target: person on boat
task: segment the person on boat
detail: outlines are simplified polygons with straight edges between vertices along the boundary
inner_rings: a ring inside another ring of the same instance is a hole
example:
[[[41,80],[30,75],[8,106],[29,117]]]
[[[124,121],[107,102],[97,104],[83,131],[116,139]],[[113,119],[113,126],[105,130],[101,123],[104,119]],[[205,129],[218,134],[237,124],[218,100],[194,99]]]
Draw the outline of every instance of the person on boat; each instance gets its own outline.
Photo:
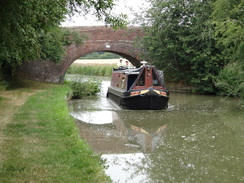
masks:
[[[128,69],[130,68],[129,61],[127,59],[126,62],[125,68]]]
[[[119,60],[119,63],[117,64],[118,68],[122,67],[123,66],[123,62],[121,57]]]
[[[122,58],[120,58],[118,65],[117,63],[118,69],[126,69],[126,67],[123,62]]]
[[[126,69],[130,69],[133,68],[133,67],[129,61],[127,60],[126,59],[126,63],[125,67]]]

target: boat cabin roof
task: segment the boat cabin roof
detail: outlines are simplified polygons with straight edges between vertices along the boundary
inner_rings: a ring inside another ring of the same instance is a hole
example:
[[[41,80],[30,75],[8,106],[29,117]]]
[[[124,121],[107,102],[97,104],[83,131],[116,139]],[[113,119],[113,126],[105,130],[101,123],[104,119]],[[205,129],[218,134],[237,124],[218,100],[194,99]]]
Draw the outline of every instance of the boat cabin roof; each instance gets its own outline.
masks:
[[[146,67],[148,68],[149,67],[156,67],[152,65],[145,65],[147,66],[142,66],[139,68],[128,69],[120,68],[117,69],[113,68],[113,72],[116,73],[122,73],[128,75],[139,74],[142,69]]]

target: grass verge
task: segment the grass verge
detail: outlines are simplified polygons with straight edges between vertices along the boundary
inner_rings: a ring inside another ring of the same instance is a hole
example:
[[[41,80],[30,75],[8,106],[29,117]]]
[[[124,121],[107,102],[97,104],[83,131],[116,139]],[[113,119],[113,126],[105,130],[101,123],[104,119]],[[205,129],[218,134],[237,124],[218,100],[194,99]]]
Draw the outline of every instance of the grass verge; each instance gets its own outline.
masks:
[[[7,124],[5,128],[1,129],[4,135],[4,139],[1,144],[0,155],[0,182],[67,182],[79,182],[83,183],[106,182],[110,182],[110,180],[105,174],[103,164],[99,156],[95,155],[88,146],[85,141],[81,140],[78,135],[78,131],[75,125],[74,120],[70,115],[66,103],[65,96],[68,90],[68,86],[62,85],[52,85],[48,84],[48,86],[44,85],[40,91],[40,89],[27,100],[24,105],[20,106],[10,123]],[[1,97],[0,103],[0,107],[3,108],[3,102],[9,99]],[[32,88],[24,89],[24,93],[33,92]]]

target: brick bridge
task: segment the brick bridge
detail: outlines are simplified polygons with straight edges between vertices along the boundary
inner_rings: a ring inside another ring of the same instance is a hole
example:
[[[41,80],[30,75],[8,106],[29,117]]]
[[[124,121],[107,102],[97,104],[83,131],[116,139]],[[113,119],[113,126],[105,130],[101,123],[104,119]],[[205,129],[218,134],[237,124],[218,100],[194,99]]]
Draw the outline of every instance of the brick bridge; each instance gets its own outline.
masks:
[[[72,45],[66,48],[66,55],[64,59],[60,63],[56,63],[49,61],[40,61],[25,63],[18,68],[18,74],[31,79],[34,80],[49,82],[54,83],[59,83],[63,81],[63,78],[68,68],[74,61],[83,56],[90,53],[95,52],[101,51],[114,53],[129,60],[132,64],[136,66],[140,66],[141,59],[139,57],[138,50],[136,50],[133,44],[136,38],[142,36],[141,27],[130,27],[126,30],[122,29],[117,30],[107,27],[97,26],[89,27],[85,27],[72,27],[68,29],[77,31],[81,34],[85,34],[88,37],[83,45]]]

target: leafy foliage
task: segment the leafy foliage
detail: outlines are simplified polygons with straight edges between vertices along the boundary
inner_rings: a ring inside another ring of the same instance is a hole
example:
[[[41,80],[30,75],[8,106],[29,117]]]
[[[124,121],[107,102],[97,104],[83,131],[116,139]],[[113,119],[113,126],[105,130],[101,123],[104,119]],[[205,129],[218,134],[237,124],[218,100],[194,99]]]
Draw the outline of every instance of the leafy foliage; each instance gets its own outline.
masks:
[[[55,62],[57,62],[61,60],[63,55],[64,55],[64,49],[62,39],[63,36],[61,31],[57,28],[58,29],[54,29],[47,31],[49,32],[41,32],[40,35],[41,55],[40,54],[41,59],[46,60],[51,60]]]
[[[0,77],[3,79],[13,74],[17,66],[26,61],[42,59],[57,61],[62,57],[63,49],[63,43],[60,41],[61,35],[57,28],[67,15],[71,15],[75,12],[79,11],[85,13],[92,10],[99,20],[103,20],[112,26],[123,26],[126,24],[124,15],[115,16],[110,15],[110,11],[114,5],[114,0],[106,0],[104,1],[100,0],[96,1],[82,0],[57,0],[53,1],[45,0],[40,1],[38,0],[12,0],[10,1],[2,1],[0,4],[0,48],[0,70],[1,72]],[[69,39],[64,39],[65,45],[70,44]],[[76,34],[70,37],[77,39]],[[65,37],[69,38],[70,36]]]
[[[91,79],[90,79],[87,81],[83,81],[80,79],[78,79],[74,81],[70,81],[69,84],[70,88],[70,92],[68,94],[68,98],[75,99],[81,99],[82,97],[95,95],[96,93],[100,92],[100,87],[101,83],[98,81]]]
[[[224,54],[224,59],[228,60],[229,61],[236,61],[240,63],[240,64],[244,64],[243,59],[244,61],[244,12],[243,14],[244,8],[244,1],[238,0],[232,0],[226,1],[220,0],[216,0],[216,2],[212,5],[214,6],[214,10],[212,14],[213,22],[216,26],[215,25],[216,37],[218,42],[218,46],[222,49],[222,53]]]
[[[63,30],[62,28],[62,35],[63,33],[62,41],[64,45],[64,46],[68,46],[74,44],[76,45],[83,44],[85,39],[87,39],[87,35],[83,34],[84,35],[79,35],[81,34],[75,31],[72,31],[64,28]]]
[[[1,26],[0,35],[0,45],[1,49],[0,54],[0,61],[3,69],[12,68],[11,72],[20,64],[24,61],[38,59],[41,48],[39,40],[41,32],[45,33],[49,27],[56,26],[59,24],[60,20],[64,18],[64,15],[67,11],[65,7],[65,1],[53,1],[51,2],[46,0],[42,1],[34,1],[23,0],[21,1],[15,0],[11,1],[7,1],[1,2],[0,11],[0,28]]]
[[[216,42],[215,41],[213,26],[209,20],[209,18],[212,12],[211,1],[181,0],[162,1],[154,0],[151,3],[151,7],[147,13],[146,19],[149,26],[144,26],[145,33],[146,35],[141,43],[146,53],[145,57],[150,60],[153,60],[158,67],[164,69],[167,81],[184,81],[197,87],[198,91],[206,93],[212,93],[217,92],[214,83],[214,79],[225,63],[224,60],[220,59],[220,51],[215,46]]]
[[[231,63],[227,65],[226,66],[220,73],[216,80],[216,84],[219,89],[220,87],[220,94],[222,95],[235,96],[239,96],[244,99],[244,71],[241,65],[239,65],[235,63]]]
[[[63,58],[65,51],[65,46],[68,46],[72,44],[78,45],[79,44],[83,44],[84,40],[85,38],[86,40],[86,36],[84,35],[80,36],[78,32],[60,28],[58,27],[57,27],[42,33],[40,35],[40,46],[41,44],[40,58],[43,60],[48,60],[56,62],[58,62]]]
[[[230,1],[217,0],[214,4],[214,10],[212,16],[215,26],[217,45],[222,51],[223,58],[230,64],[227,65],[216,79],[216,85],[220,90],[221,95],[233,96],[239,96],[244,99],[244,64],[244,12],[243,14],[244,8],[244,1],[238,0],[228,0]]]

